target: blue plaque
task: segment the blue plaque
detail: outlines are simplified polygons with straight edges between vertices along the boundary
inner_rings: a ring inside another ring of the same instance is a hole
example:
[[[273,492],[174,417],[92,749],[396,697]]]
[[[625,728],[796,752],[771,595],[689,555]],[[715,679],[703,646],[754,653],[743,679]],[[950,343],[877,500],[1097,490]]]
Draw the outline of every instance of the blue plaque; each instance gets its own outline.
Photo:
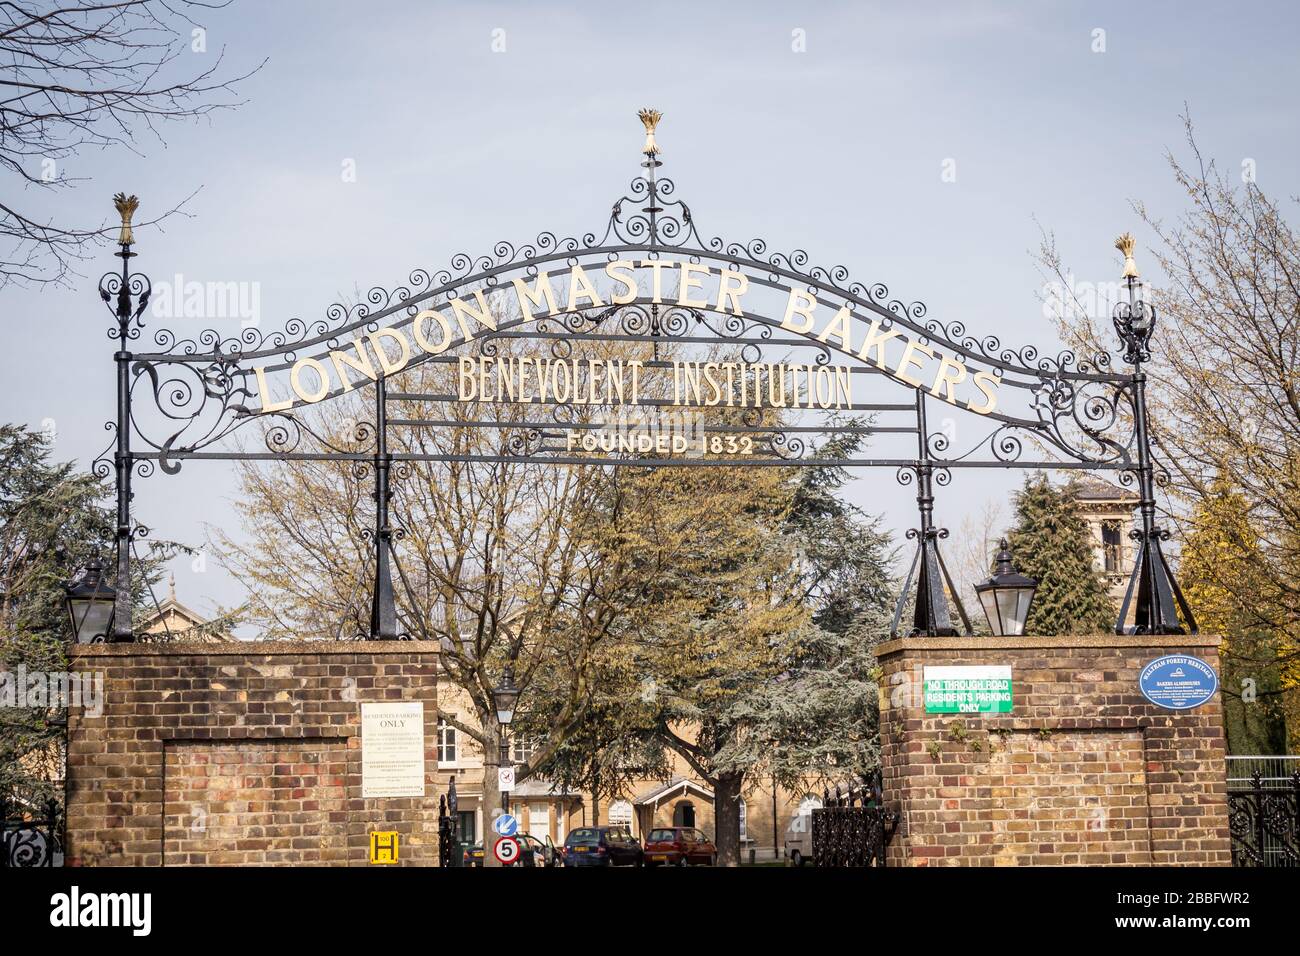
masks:
[[[1167,709],[1179,710],[1195,708],[1212,698],[1218,687],[1217,675],[1209,665],[1198,658],[1185,655],[1168,655],[1149,662],[1143,668],[1140,675],[1140,688],[1144,696],[1155,705]]]

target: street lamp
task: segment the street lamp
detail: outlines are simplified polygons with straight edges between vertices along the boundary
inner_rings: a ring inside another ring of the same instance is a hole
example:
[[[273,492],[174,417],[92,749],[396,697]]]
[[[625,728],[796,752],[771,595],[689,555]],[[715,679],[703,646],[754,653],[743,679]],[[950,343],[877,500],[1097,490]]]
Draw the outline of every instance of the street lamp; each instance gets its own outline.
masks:
[[[499,723],[504,727],[508,727],[512,720],[519,693],[514,683],[512,666],[507,665],[504,671],[501,683],[493,691],[493,697]]]
[[[504,670],[501,682],[492,692],[497,717],[502,729],[499,744],[499,768],[506,768],[510,767],[507,731],[513,718],[519,692],[514,683],[512,666],[507,665]],[[509,813],[509,791],[503,787],[501,791],[501,802],[502,812]]]
[[[97,556],[92,556],[79,578],[71,583],[65,585],[65,597],[75,641],[80,644],[101,643],[111,639],[113,620],[117,595],[116,589],[103,580],[104,565]]]
[[[992,632],[995,636],[1013,636],[1023,634],[1030,607],[1038,582],[1014,570],[1007,540],[1002,538],[996,559],[996,569],[989,580],[974,587]]]

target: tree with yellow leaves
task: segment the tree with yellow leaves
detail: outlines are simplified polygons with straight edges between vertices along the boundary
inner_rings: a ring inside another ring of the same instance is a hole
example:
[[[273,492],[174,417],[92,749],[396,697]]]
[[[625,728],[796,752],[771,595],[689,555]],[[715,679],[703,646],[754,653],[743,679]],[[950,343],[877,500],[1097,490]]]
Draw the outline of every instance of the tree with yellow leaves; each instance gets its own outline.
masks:
[[[1187,583],[1187,595],[1204,630],[1224,636],[1220,651],[1223,673],[1221,682],[1229,751],[1244,754],[1287,752],[1285,703],[1285,688],[1296,686],[1295,663],[1282,652],[1276,632],[1259,624],[1253,605],[1260,588],[1258,554],[1259,538],[1252,527],[1245,498],[1222,480],[1213,487],[1214,496],[1195,507],[1180,569]]]

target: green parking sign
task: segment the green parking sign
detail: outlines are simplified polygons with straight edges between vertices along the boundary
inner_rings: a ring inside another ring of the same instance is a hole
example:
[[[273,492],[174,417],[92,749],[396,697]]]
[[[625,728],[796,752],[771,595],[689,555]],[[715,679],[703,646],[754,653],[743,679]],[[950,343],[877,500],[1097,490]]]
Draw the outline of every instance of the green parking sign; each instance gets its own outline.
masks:
[[[925,712],[930,713],[1008,713],[1012,711],[1012,677],[1010,665],[981,665],[955,666],[926,666],[923,673]]]

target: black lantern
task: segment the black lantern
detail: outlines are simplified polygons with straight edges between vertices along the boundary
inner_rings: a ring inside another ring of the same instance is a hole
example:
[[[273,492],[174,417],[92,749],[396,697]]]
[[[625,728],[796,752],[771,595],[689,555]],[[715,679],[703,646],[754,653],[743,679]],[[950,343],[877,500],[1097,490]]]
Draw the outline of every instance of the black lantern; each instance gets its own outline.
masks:
[[[992,577],[987,581],[974,587],[984,610],[990,629],[995,636],[1013,636],[1023,634],[1032,601],[1038,582],[1014,570],[1007,541],[1002,539],[996,559],[996,568]]]
[[[507,666],[504,671],[501,683],[493,691],[493,697],[499,723],[504,727],[509,725],[512,721],[519,693],[514,684],[512,667]]]
[[[65,585],[65,598],[75,641],[80,644],[101,643],[111,639],[113,620],[117,594],[116,589],[103,580],[103,564],[95,555],[89,561],[79,578],[70,584]]]

